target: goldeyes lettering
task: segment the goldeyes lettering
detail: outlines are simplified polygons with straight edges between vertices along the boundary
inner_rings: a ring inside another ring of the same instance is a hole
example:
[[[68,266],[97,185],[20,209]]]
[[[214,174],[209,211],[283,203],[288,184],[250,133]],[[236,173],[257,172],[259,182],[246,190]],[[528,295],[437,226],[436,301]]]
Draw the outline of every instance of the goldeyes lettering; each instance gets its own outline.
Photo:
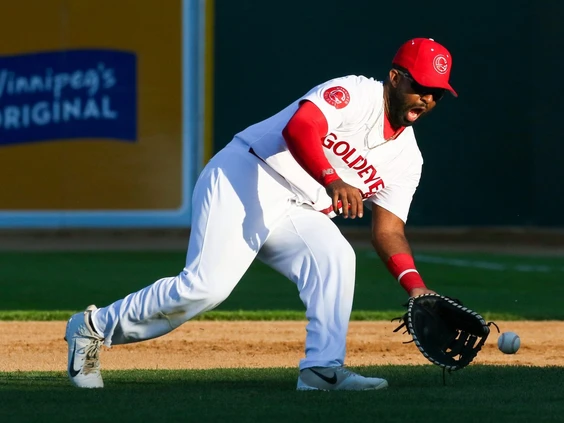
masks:
[[[381,177],[377,176],[377,171],[373,165],[368,163],[368,162],[361,154],[357,152],[356,148],[350,146],[348,142],[338,140],[336,134],[330,133],[323,140],[322,145],[333,152],[337,156],[350,168],[356,171],[358,175],[362,180],[364,184],[368,186],[368,192],[363,192],[363,197],[367,198],[375,194],[376,192],[385,187],[384,182]]]

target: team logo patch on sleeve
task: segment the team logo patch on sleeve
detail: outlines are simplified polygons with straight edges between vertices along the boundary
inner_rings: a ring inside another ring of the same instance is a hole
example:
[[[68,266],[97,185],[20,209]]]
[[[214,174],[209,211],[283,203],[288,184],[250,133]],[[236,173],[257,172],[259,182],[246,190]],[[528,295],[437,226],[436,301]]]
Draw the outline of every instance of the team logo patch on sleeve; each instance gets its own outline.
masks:
[[[343,87],[339,86],[335,86],[327,89],[323,94],[325,101],[326,101],[337,109],[341,109],[345,107],[349,104],[350,100],[350,96],[347,90]]]

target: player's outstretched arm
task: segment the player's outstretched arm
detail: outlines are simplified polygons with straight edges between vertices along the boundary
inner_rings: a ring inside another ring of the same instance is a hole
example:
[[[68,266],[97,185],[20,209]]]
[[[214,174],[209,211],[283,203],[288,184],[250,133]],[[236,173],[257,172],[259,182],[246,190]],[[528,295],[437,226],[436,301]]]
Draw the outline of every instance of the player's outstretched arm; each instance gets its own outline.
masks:
[[[379,256],[386,265],[390,272],[411,297],[427,293],[433,293],[435,292],[427,288],[421,276],[416,268],[409,243],[405,235],[405,225],[403,221],[394,214],[380,206],[373,204],[372,209],[372,244]]]

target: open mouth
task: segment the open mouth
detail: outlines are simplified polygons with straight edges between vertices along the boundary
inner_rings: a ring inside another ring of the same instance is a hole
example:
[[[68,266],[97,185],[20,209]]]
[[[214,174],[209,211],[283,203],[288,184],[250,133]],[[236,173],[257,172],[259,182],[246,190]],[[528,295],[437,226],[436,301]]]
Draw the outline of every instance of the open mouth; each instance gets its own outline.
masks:
[[[407,114],[407,120],[410,122],[414,122],[422,115],[426,108],[422,107],[416,107],[411,109],[410,109]]]

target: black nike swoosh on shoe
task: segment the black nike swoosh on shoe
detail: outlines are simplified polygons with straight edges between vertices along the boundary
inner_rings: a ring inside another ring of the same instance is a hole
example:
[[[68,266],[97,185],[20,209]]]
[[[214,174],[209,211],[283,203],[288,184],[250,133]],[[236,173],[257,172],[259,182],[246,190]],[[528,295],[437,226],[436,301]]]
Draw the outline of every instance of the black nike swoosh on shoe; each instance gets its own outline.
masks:
[[[336,384],[337,382],[337,376],[335,371],[332,377],[328,377],[316,371],[312,368],[309,369],[320,378],[326,382],[330,384]]]
[[[73,378],[77,376],[80,372],[80,370],[75,370],[74,366],[74,362],[76,347],[76,343],[75,343],[73,351],[69,365],[68,372],[69,370],[69,375]]]

